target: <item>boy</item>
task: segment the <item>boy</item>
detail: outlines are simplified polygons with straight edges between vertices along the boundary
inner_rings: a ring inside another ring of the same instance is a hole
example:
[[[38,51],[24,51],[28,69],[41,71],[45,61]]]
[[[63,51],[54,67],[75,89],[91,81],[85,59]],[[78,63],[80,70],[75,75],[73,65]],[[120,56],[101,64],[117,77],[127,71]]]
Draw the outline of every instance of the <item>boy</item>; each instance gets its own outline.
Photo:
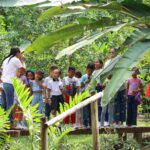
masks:
[[[141,79],[140,78],[139,79],[137,75],[139,74],[139,70],[137,68],[133,68],[132,77],[128,79],[127,86],[127,93],[128,97],[127,106],[127,125],[130,126],[136,126],[137,124],[137,105],[135,99],[136,94],[142,91],[143,87]]]
[[[95,64],[93,63],[89,63],[87,66],[86,71],[88,72],[86,74],[82,76],[81,83],[81,91],[83,92],[88,86],[91,80],[92,76],[93,73],[95,68]],[[90,105],[89,105],[83,108],[83,125],[86,127],[90,127],[91,125],[91,112]]]
[[[53,72],[55,69],[58,69],[58,66],[54,64],[54,66],[53,64],[50,68],[49,76],[45,78],[44,83],[46,87],[45,90],[45,95],[47,95],[48,87],[49,82],[52,80]],[[46,100],[46,96],[45,98],[45,116],[49,119],[50,114],[51,110],[51,105],[49,105],[49,104]]]
[[[75,77],[75,71],[76,71],[75,67],[71,66],[68,68],[68,76],[63,79],[64,87],[64,92],[65,90],[64,98],[66,99],[64,99],[66,103],[69,103],[69,99],[70,95],[72,97],[74,97],[76,93],[79,93],[80,89],[80,84],[79,80]],[[77,115],[73,114],[70,116],[65,118],[64,121],[65,124],[70,124],[71,122],[74,126],[76,122],[76,116]]]
[[[53,72],[52,81],[51,79],[47,85],[48,85],[47,89],[48,87],[47,96],[47,102],[50,106],[51,104],[51,109],[54,116],[56,116],[56,112],[59,112],[59,104],[62,103],[62,105],[64,101],[63,98],[63,84],[61,80],[60,79],[60,75],[61,73],[59,69],[57,69],[53,70]]]

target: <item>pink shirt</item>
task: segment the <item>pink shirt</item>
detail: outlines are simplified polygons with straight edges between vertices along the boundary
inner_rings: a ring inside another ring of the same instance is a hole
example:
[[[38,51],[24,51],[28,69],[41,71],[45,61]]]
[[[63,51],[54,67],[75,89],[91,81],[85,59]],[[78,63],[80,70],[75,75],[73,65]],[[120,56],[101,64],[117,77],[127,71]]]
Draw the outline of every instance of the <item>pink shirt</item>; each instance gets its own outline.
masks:
[[[135,94],[133,92],[134,90],[138,90],[138,89],[140,86],[142,82],[141,79],[137,78],[129,78],[128,81],[129,88],[128,91],[128,95],[130,95],[134,96]]]

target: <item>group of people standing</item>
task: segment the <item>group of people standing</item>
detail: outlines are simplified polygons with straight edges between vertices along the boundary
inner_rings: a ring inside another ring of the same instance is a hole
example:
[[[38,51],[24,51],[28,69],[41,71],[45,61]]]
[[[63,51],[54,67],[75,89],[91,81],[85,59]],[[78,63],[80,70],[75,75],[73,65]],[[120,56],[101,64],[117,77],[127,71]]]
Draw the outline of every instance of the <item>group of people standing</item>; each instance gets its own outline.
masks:
[[[2,106],[7,112],[13,104],[17,105],[17,97],[14,90],[11,79],[17,77],[25,86],[25,87],[30,89],[30,93],[33,97],[31,105],[35,105],[38,104],[38,108],[39,112],[49,118],[51,114],[56,116],[59,111],[60,102],[63,106],[64,102],[69,103],[69,99],[71,96],[73,99],[76,93],[84,92],[87,88],[93,76],[98,72],[108,66],[115,57],[115,53],[114,49],[110,50],[109,59],[104,64],[102,60],[97,60],[93,62],[88,63],[86,67],[86,72],[83,76],[79,70],[78,72],[74,66],[69,66],[67,76],[61,79],[61,71],[57,65],[53,65],[50,67],[49,76],[44,79],[44,74],[42,71],[38,71],[34,72],[30,70],[26,71],[25,58],[19,49],[20,48],[12,48],[9,55],[4,59],[2,67],[1,78],[0,91],[1,95],[1,99],[0,99]],[[109,104],[105,107],[101,107],[100,100],[98,102],[99,118],[100,126],[102,127],[106,125],[122,125],[125,120],[128,126],[135,126],[137,118],[137,104],[135,100],[136,94],[143,91],[142,82],[140,78],[137,77],[139,73],[137,68],[133,68],[132,77],[127,80],[127,86],[123,85],[119,90],[116,95]],[[64,124],[72,124],[76,128],[89,128],[91,125],[91,115],[90,104],[81,110],[79,110],[74,114],[65,118],[64,120]],[[103,84],[99,79],[93,91],[98,92],[103,91],[112,77],[112,75],[109,75]],[[12,128],[13,127],[14,121],[13,113],[11,113],[9,117]],[[127,111],[127,117],[125,116]]]

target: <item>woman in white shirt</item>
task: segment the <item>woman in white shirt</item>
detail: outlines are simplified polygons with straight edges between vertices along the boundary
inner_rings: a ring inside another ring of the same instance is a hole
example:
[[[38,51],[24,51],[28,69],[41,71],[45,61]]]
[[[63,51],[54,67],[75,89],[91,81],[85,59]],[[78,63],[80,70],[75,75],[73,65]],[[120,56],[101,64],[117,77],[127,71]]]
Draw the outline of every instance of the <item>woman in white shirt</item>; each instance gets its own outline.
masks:
[[[6,110],[8,110],[12,107],[14,100],[14,88],[11,81],[12,79],[12,78],[16,77],[16,70],[20,68],[26,68],[25,61],[25,60],[19,48],[11,48],[10,53],[4,60],[2,66],[3,71],[2,72],[2,78],[4,91],[6,95]],[[12,126],[13,126],[13,121],[12,112],[9,116],[9,119]]]

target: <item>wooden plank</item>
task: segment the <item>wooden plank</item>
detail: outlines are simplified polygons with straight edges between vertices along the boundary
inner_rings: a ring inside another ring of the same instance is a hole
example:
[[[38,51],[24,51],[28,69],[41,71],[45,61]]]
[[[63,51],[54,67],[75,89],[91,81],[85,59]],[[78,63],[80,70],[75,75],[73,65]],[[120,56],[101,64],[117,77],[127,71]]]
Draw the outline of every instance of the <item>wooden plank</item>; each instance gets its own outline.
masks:
[[[46,117],[42,117],[44,118],[41,118],[41,150],[48,150],[48,128],[46,124],[45,124],[47,120]]]
[[[97,101],[96,101],[92,103],[91,104],[91,115],[92,129],[93,144],[93,150],[100,150],[100,146],[99,135],[99,128],[98,113],[98,108]]]
[[[8,135],[12,137],[19,137],[20,135],[20,130],[8,130],[8,131],[0,133],[0,135]]]
[[[149,132],[150,134],[150,127],[122,127],[116,128],[109,127],[105,128],[100,128],[99,131],[100,134],[107,134],[122,133],[147,133]],[[83,134],[92,134],[92,130],[90,129],[80,129],[72,131],[68,134],[70,134],[72,135],[72,134],[76,135]]]

